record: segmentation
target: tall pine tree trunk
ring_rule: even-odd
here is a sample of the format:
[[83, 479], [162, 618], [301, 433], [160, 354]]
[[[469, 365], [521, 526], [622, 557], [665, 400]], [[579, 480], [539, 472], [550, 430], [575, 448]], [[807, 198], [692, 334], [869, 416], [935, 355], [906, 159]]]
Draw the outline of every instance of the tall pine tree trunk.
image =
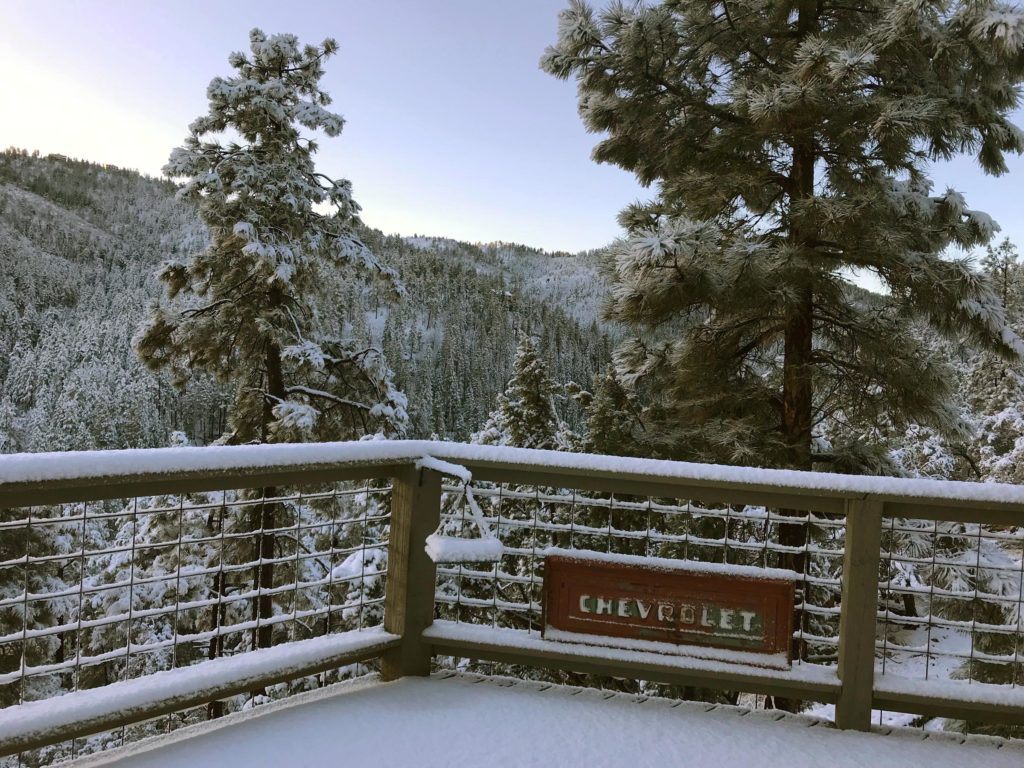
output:
[[[273, 532], [277, 524], [278, 503], [267, 503], [265, 499], [277, 497], [277, 488], [263, 488], [264, 503], [259, 504], [256, 523], [259, 534], [255, 543], [257, 565], [254, 574], [255, 585], [259, 592], [254, 609], [254, 617], [261, 623], [254, 633], [254, 645], [258, 648], [269, 648], [272, 643], [273, 626], [267, 622], [273, 615], [273, 596], [270, 592], [274, 585], [274, 570], [275, 536]], [[264, 402], [263, 441], [269, 441], [269, 426], [273, 419], [273, 405], [283, 401], [286, 397], [279, 347], [274, 343], [269, 343], [266, 354], [266, 395]], [[277, 303], [282, 301], [278, 291]]]
[[[813, 351], [814, 287], [811, 265], [803, 264], [803, 282], [798, 287], [798, 298], [787, 308], [785, 314], [782, 409], [782, 430], [785, 447], [784, 462], [789, 469], [812, 470], [811, 444], [813, 412]], [[790, 242], [801, 258], [805, 258], [817, 235], [813, 224], [800, 209], [800, 203], [812, 197], [814, 193], [816, 155], [813, 134], [803, 135], [797, 126], [797, 133], [792, 143], [792, 165], [789, 180], [789, 202]], [[817, 2], [813, 0], [799, 0], [797, 26], [798, 36], [802, 38], [817, 30]], [[809, 534], [806, 522], [779, 525], [779, 544], [792, 548], [803, 548]], [[780, 565], [802, 575], [806, 568], [806, 553], [801, 551], [783, 553]], [[777, 698], [774, 703], [781, 709], [798, 712], [801, 703], [797, 700]], [[806, 616], [803, 610], [794, 608], [794, 628], [804, 629]], [[803, 510], [780, 510], [781, 515], [804, 518], [808, 514]], [[805, 602], [806, 582], [798, 584], [797, 605]], [[802, 643], [794, 639], [792, 650], [794, 657], [802, 656]]]
[[[215, 578], [215, 594], [219, 600], [211, 608], [212, 615], [211, 619], [212, 629], [219, 631], [210, 641], [208, 648], [208, 659], [213, 660], [223, 655], [224, 641], [224, 636], [218, 633], [224, 622], [225, 605], [223, 601], [226, 594], [226, 580], [224, 571], [220, 569]], [[226, 707], [224, 701], [214, 700], [207, 703], [207, 719], [216, 719], [226, 714]]]
[[257, 562], [254, 571], [255, 586], [259, 591], [254, 608], [254, 618], [260, 622], [258, 628], [254, 630], [254, 647], [259, 648], [271, 647], [273, 626], [267, 622], [273, 615], [273, 596], [270, 592], [274, 585], [274, 565], [272, 561], [274, 556], [275, 540], [273, 530], [276, 526], [276, 516], [277, 503], [264, 501], [277, 495], [277, 489], [273, 487], [263, 488], [264, 502], [259, 505], [256, 517], [256, 526], [259, 532], [255, 544], [255, 558]]
[[[223, 655], [224, 637], [220, 632], [225, 616], [225, 605], [224, 601], [227, 591], [227, 579], [223, 569], [225, 556], [223, 543], [224, 519], [224, 505], [218, 507], [216, 529], [214, 525], [214, 519], [212, 511], [207, 519], [206, 526], [208, 536], [221, 535], [221, 540], [219, 556], [220, 567], [215, 576], [213, 594], [217, 599], [210, 608], [210, 629], [215, 632], [209, 643], [207, 654], [208, 660], [213, 660]], [[227, 713], [224, 701], [214, 700], [207, 703], [207, 719], [216, 719]]]
[[[787, 312], [784, 349], [783, 384], [783, 431], [786, 443], [786, 462], [791, 469], [811, 470], [811, 435], [813, 396], [811, 357], [813, 337], [813, 288], [809, 285], [801, 289], [800, 300]], [[808, 523], [802, 520], [794, 523], [780, 523], [779, 528], [779, 544], [789, 548], [803, 548], [809, 536]], [[779, 565], [803, 575], [806, 570], [806, 553], [802, 551], [789, 551], [782, 554]], [[781, 709], [793, 712], [800, 711], [800, 701], [776, 698], [775, 705]], [[798, 607], [794, 607], [794, 628], [805, 629], [807, 614]], [[807, 582], [798, 582], [796, 597], [797, 606], [806, 601]], [[807, 511], [781, 509], [779, 515], [805, 519]], [[792, 653], [795, 658], [801, 658], [804, 650], [802, 641], [794, 639], [792, 643]]]
[[[783, 373], [783, 432], [786, 448], [785, 462], [791, 469], [811, 470], [811, 441], [813, 402], [813, 381], [812, 358], [814, 298], [813, 272], [810, 264], [802, 264], [802, 282], [798, 287], [798, 298], [786, 308]], [[814, 195], [816, 151], [813, 130], [795, 123], [792, 142], [792, 164], [789, 179], [789, 241], [801, 259], [806, 258], [818, 235], [814, 223], [799, 206]], [[818, 25], [816, 0], [798, 0], [797, 32], [801, 39], [816, 31]]]

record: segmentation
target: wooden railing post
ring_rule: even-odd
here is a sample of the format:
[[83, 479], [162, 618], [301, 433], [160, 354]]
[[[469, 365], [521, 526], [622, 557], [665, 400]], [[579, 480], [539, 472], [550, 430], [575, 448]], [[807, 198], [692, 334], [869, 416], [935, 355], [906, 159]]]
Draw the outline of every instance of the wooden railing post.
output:
[[442, 482], [442, 475], [432, 470], [418, 470], [411, 467], [395, 477], [392, 492], [392, 504], [384, 617], [384, 630], [403, 636], [401, 643], [382, 656], [381, 677], [390, 680], [409, 675], [426, 676], [430, 673], [431, 647], [421, 639], [421, 632], [433, 622], [435, 593], [436, 567], [425, 552], [425, 539], [439, 526]]
[[850, 499], [846, 504], [846, 530], [841, 602], [838, 673], [841, 683], [841, 690], [836, 704], [835, 725], [841, 729], [870, 730], [874, 678], [874, 662], [882, 517], [883, 506], [882, 502]]

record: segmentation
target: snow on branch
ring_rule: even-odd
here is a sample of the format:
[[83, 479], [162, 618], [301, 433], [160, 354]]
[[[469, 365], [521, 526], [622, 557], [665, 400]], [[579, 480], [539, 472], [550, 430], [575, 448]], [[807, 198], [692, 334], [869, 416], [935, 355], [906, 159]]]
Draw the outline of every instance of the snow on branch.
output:
[[315, 426], [319, 412], [313, 407], [309, 405], [292, 401], [283, 401], [274, 406], [272, 410], [278, 426], [303, 433], [310, 433]]
[[328, 400], [334, 403], [368, 411], [372, 408], [367, 404], [355, 401], [332, 394], [332, 393], [302, 385], [291, 385], [285, 390], [290, 394], [304, 394], [311, 397], [315, 397]]
[[1004, 6], [997, 10], [991, 10], [984, 14], [980, 20], [973, 27], [974, 36], [982, 41], [989, 42], [996, 48], [1005, 52], [1017, 52], [1024, 48], [1024, 12], [1017, 9], [1011, 9]]

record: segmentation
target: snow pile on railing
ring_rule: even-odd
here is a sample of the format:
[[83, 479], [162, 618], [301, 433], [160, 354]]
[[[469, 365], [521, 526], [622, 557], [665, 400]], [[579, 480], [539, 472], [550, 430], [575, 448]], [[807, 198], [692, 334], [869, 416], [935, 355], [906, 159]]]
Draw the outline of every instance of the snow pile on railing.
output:
[[464, 484], [464, 496], [470, 510], [470, 518], [481, 535], [477, 538], [469, 538], [446, 535], [443, 532], [447, 522], [442, 520], [438, 531], [427, 537], [425, 547], [428, 556], [436, 563], [474, 563], [499, 561], [504, 553], [504, 547], [501, 541], [494, 536], [473, 494], [471, 472], [465, 467], [431, 457], [427, 455], [417, 460], [414, 466], [418, 469], [430, 469], [459, 479]]

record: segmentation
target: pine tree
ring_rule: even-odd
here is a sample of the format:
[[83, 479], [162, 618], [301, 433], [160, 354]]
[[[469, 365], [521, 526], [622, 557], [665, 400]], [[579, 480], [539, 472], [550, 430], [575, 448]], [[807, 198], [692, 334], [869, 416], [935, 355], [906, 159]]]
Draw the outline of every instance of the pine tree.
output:
[[[999, 359], [991, 354], [980, 354], [967, 366], [962, 389], [966, 394], [967, 405], [973, 415], [973, 457], [981, 480], [1020, 483], [1024, 478], [1024, 369], [1020, 364]], [[983, 268], [991, 277], [1004, 303], [1010, 321], [1018, 327], [1024, 317], [1024, 273], [1019, 262], [1017, 249], [1007, 238], [997, 246], [988, 248], [982, 262]]]
[[547, 365], [540, 355], [536, 338], [524, 335], [521, 339], [516, 352], [513, 375], [482, 430], [473, 436], [473, 442], [539, 449], [564, 449], [568, 444], [567, 428], [555, 409], [555, 397], [560, 388], [551, 380]]
[[[471, 436], [472, 443], [550, 450], [567, 450], [578, 440], [567, 427], [556, 409], [556, 399], [564, 389], [552, 380], [548, 365], [541, 354], [539, 338], [523, 333], [516, 348], [512, 374], [481, 430]], [[536, 539], [537, 534], [527, 522], [532, 519], [548, 522], [569, 524], [569, 517], [565, 506], [531, 498], [515, 498], [514, 494], [527, 489], [511, 485], [506, 487], [513, 495], [509, 498], [486, 496], [479, 501], [486, 515], [493, 518], [496, 532], [504, 544], [514, 552], [532, 546], [543, 546]], [[521, 577], [497, 586], [499, 599], [530, 603], [541, 599], [535, 587], [542, 582], [538, 559], [506, 554], [498, 566], [499, 570]], [[439, 593], [482, 599], [495, 588], [485, 582], [443, 578], [438, 585]], [[445, 495], [443, 517], [450, 528], [445, 532], [459, 535], [466, 527], [460, 508], [464, 502], [461, 496]], [[512, 616], [507, 619], [517, 628], [538, 628], [530, 615]], [[560, 493], [558, 489], [538, 487], [527, 492], [541, 495]], [[456, 605], [444, 614], [460, 618], [460, 607]]]
[[1008, 238], [1004, 238], [997, 246], [987, 246], [985, 255], [981, 261], [982, 267], [991, 277], [1004, 306], [1012, 320], [1022, 310], [1021, 283], [1020, 266], [1018, 249]]
[[[381, 277], [400, 293], [397, 274], [382, 265], [357, 234], [359, 207], [352, 198], [351, 183], [317, 174], [312, 160], [317, 146], [301, 129], [337, 136], [343, 128], [343, 118], [327, 109], [331, 99], [319, 86], [324, 61], [338, 49], [334, 40], [301, 47], [294, 35], [272, 35], [254, 29], [250, 34], [250, 55], [235, 53], [229, 57], [235, 76], [214, 78], [207, 89], [210, 111], [193, 122], [184, 145], [174, 150], [164, 170], [168, 176], [186, 179], [179, 195], [194, 201], [210, 234], [210, 246], [187, 261], [169, 259], [159, 273], [175, 306], [157, 305], [135, 340], [138, 355], [152, 369], [170, 368], [178, 384], [185, 384], [193, 367], [207, 371], [234, 387], [234, 401], [229, 411], [230, 443], [350, 439], [378, 431], [401, 436], [407, 425], [406, 398], [392, 386], [390, 370], [375, 347], [340, 334], [340, 311], [330, 312], [331, 297], [322, 295], [326, 289], [341, 294], [353, 277]], [[258, 591], [252, 618], [263, 622], [253, 633], [254, 646], [267, 647], [273, 643], [273, 599], [276, 529], [292, 511], [287, 504], [260, 503], [251, 507], [253, 582]], [[238, 139], [224, 144], [216, 139], [224, 131]], [[276, 497], [276, 488], [262, 489], [263, 499]]]
[[[166, 262], [159, 274], [176, 306], [157, 305], [136, 338], [136, 349], [145, 363], [155, 369], [170, 367], [178, 384], [184, 384], [193, 368], [207, 370], [234, 386], [235, 398], [229, 416], [232, 442], [354, 438], [371, 431], [402, 434], [407, 422], [405, 397], [391, 386], [391, 373], [378, 350], [323, 324], [317, 294], [326, 285], [338, 285], [357, 277], [380, 276], [400, 291], [396, 273], [383, 266], [357, 235], [358, 211], [348, 180], [332, 180], [316, 172], [313, 163], [316, 143], [301, 134], [303, 128], [335, 137], [342, 131], [343, 118], [327, 109], [331, 99], [319, 86], [324, 61], [338, 49], [333, 40], [301, 48], [294, 35], [267, 36], [257, 29], [250, 34], [251, 54], [233, 53], [229, 59], [237, 74], [212, 80], [208, 89], [210, 111], [193, 122], [185, 145], [174, 150], [164, 170], [168, 176], [186, 179], [178, 195], [194, 201], [211, 236], [209, 247], [186, 262], [175, 258]], [[225, 131], [239, 138], [222, 144], [216, 136]]]
[[613, 365], [609, 365], [604, 374], [595, 378], [594, 390], [586, 405], [586, 449], [595, 453], [628, 456], [638, 454], [637, 433], [642, 431], [643, 426], [637, 416], [639, 408], [634, 395], [623, 386]]
[[[947, 339], [962, 339], [1011, 361], [1024, 356], [1024, 345], [1009, 325], [999, 295], [969, 261], [944, 255], [950, 245], [966, 249], [988, 243], [998, 226], [952, 189], [934, 195], [927, 163], [968, 151], [990, 175], [1006, 172], [1004, 153], [1024, 151], [1024, 134], [1009, 121], [1024, 73], [1024, 14], [997, 0], [879, 0], [837, 5], [811, 0], [669, 0], [655, 5], [614, 3], [601, 13], [579, 0], [561, 14], [558, 42], [542, 58], [542, 67], [559, 78], [576, 77], [581, 117], [589, 131], [604, 134], [593, 158], [620, 166], [657, 191], [653, 201], [628, 207], [619, 218], [628, 234], [612, 248], [607, 267], [613, 288], [606, 315], [641, 332], [617, 351], [620, 379], [645, 398], [646, 452], [659, 455], [796, 468], [881, 466], [877, 451], [865, 456], [858, 441], [826, 443], [823, 433], [901, 432], [916, 423], [953, 437], [967, 432], [955, 404], [952, 370], [920, 344], [913, 323], [920, 321]], [[816, 534], [812, 525], [779, 524], [779, 543], [801, 548]], [[851, 285], [849, 275], [859, 269], [875, 274], [888, 292], [868, 297]], [[797, 552], [779, 563], [798, 572], [813, 572], [816, 562]]]
[[[581, 118], [589, 130], [607, 135], [594, 149], [595, 160], [617, 164], [658, 190], [653, 202], [633, 205], [620, 216], [629, 235], [613, 248], [613, 293], [607, 316], [645, 331], [647, 338], [625, 344], [617, 353], [623, 379], [648, 395], [649, 452], [808, 469], [841, 457], [814, 452], [816, 430], [826, 420], [855, 414], [864, 424], [883, 415], [949, 432], [958, 429], [948, 370], [933, 357], [920, 354], [909, 320], [919, 317], [946, 337], [965, 338], [1012, 360], [1024, 353], [1024, 346], [1011, 330], [992, 284], [962, 260], [944, 257], [946, 247], [984, 245], [997, 227], [953, 190], [934, 195], [926, 163], [970, 151], [988, 174], [1005, 172], [1004, 152], [1021, 152], [1024, 134], [1009, 122], [1024, 69], [1024, 15], [995, 1], [870, 0], [853, 4], [826, 4], [810, 0], [675, 0], [655, 5], [615, 3], [599, 14], [581, 0], [574, 0], [561, 17], [558, 41], [541, 60], [548, 73], [577, 80]], [[872, 271], [889, 290], [886, 296], [857, 298], [849, 283], [849, 270]]]
[[15, 422], [16, 412], [14, 405], [9, 398], [3, 396], [0, 400], [0, 454], [5, 453], [13, 453], [17, 451], [17, 443]]

